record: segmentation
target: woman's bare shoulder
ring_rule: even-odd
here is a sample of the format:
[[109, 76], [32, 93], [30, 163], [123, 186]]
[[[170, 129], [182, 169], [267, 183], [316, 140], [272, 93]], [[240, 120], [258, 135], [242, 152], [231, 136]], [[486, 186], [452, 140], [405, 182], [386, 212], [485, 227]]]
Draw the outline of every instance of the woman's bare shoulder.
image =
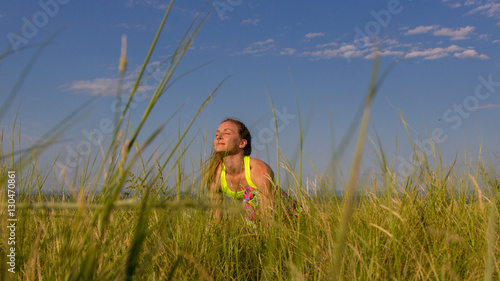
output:
[[250, 158], [250, 162], [251, 172], [256, 175], [270, 175], [271, 177], [273, 176], [273, 172], [269, 165], [263, 161], [256, 158]]

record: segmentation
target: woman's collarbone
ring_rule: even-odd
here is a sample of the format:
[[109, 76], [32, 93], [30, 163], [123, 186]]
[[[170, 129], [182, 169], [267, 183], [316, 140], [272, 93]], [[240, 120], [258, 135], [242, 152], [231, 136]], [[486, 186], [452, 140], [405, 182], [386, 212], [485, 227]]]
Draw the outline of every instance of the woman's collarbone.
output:
[[233, 176], [229, 176], [230, 189], [231, 188], [234, 192], [237, 192], [244, 191], [248, 183], [247, 183], [245, 175], [243, 174], [244, 175]]

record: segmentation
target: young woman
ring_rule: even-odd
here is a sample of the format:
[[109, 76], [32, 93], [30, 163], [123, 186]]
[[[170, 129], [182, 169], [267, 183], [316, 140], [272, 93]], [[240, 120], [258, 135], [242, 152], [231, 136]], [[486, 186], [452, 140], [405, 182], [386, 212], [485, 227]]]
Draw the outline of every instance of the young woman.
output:
[[[298, 216], [295, 204], [284, 191], [275, 185], [274, 180], [274, 174], [271, 168], [263, 161], [249, 157], [252, 151], [251, 144], [251, 134], [245, 125], [241, 122], [235, 119], [229, 118], [220, 123], [215, 135], [214, 144], [214, 153], [207, 166], [205, 172], [205, 180], [209, 190], [210, 196], [213, 202], [220, 203], [222, 199], [222, 192], [234, 199], [243, 201], [246, 211], [245, 217], [247, 222], [252, 228], [256, 228], [256, 222], [263, 218], [268, 217], [275, 212], [276, 202], [278, 198], [285, 203], [288, 213]], [[220, 217], [219, 211], [215, 210], [215, 217]]]

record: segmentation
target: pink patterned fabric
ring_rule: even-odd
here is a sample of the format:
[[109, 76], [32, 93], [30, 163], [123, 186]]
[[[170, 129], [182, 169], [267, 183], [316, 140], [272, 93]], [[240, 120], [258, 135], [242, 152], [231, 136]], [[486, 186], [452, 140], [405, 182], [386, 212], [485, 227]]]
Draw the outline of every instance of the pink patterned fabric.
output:
[[[243, 199], [244, 207], [246, 211], [245, 215], [245, 219], [248, 226], [253, 230], [257, 230], [257, 224], [259, 220], [259, 202], [260, 192], [256, 189], [252, 187], [248, 186], [245, 190], [243, 195]], [[282, 195], [283, 204], [285, 208], [285, 215], [293, 215], [294, 220], [298, 219], [299, 215], [303, 210], [303, 208], [297, 206], [297, 202], [290, 197], [285, 191]]]

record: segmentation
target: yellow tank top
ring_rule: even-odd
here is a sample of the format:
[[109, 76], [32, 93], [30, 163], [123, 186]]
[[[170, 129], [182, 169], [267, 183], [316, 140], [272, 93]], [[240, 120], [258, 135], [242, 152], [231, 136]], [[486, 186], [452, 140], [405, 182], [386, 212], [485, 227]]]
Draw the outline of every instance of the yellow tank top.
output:
[[[220, 179], [221, 187], [222, 191], [228, 195], [230, 197], [239, 200], [243, 199], [243, 197], [244, 191], [235, 192], [229, 189], [228, 184], [227, 186], [225, 167], [223, 163], [222, 164], [222, 169], [220, 175]], [[244, 160], [245, 176], [248, 185], [256, 189], [258, 189], [255, 185], [251, 180], [250, 175], [250, 157], [248, 156], [244, 156]]]

